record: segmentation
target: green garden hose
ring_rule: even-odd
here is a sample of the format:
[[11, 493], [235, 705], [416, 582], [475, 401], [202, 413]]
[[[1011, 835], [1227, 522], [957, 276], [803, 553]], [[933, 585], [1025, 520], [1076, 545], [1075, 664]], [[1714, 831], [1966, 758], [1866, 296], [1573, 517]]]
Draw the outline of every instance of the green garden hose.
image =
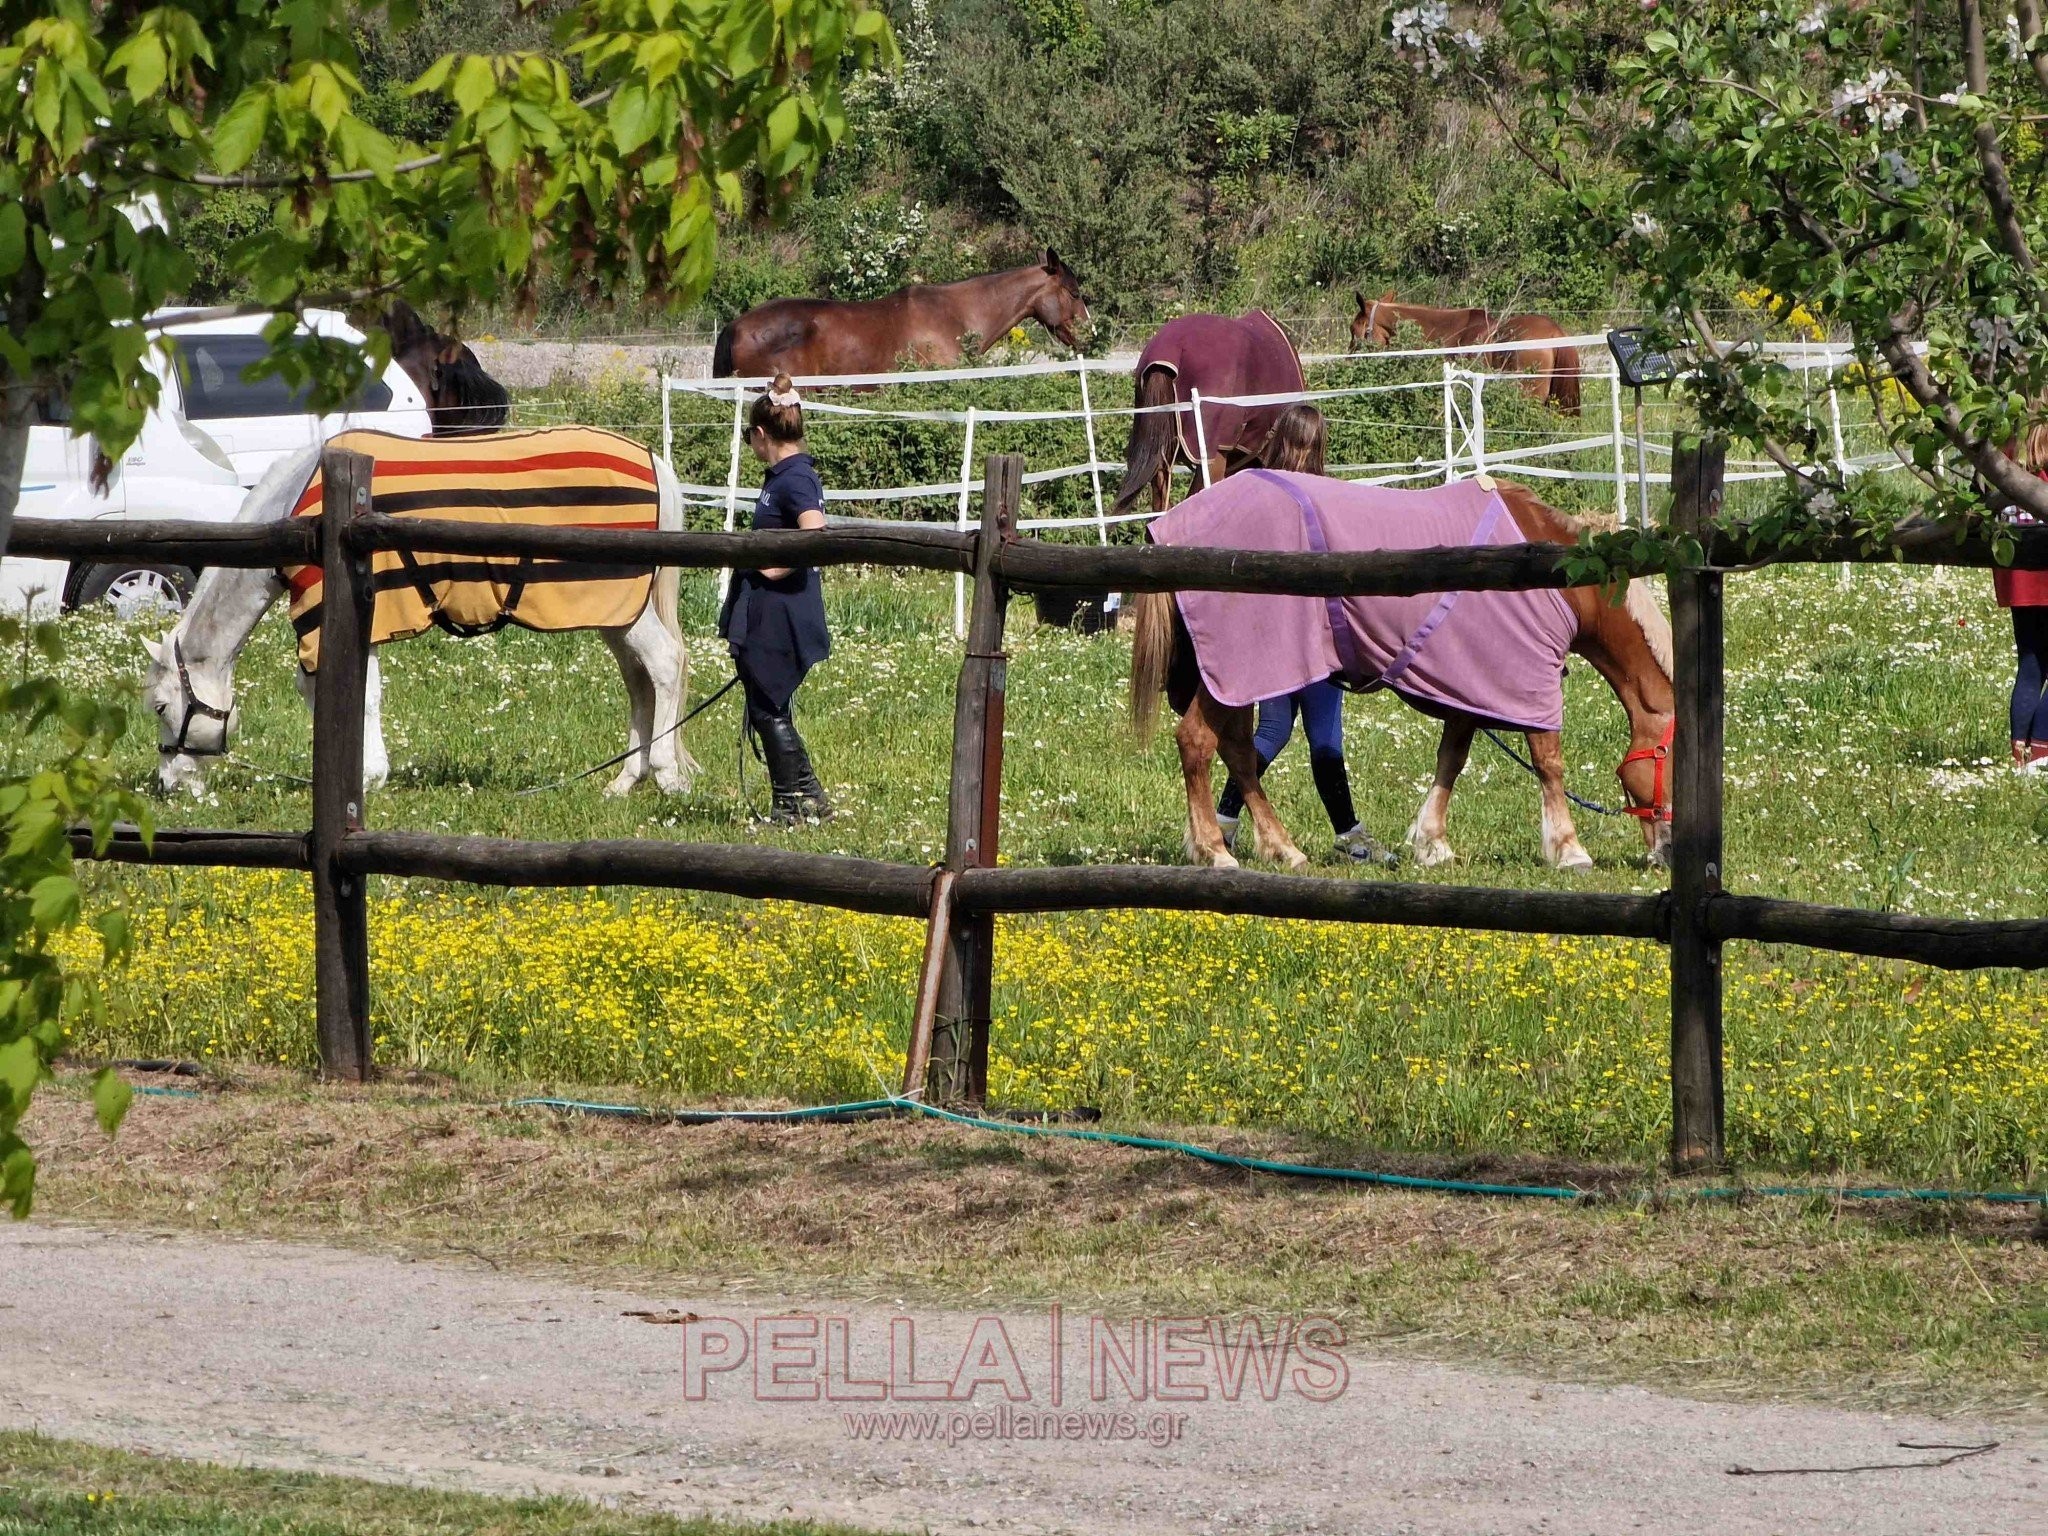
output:
[[[1094, 1142], [1184, 1155], [1213, 1165], [1290, 1177], [1328, 1179], [1426, 1191], [1592, 1203], [1601, 1199], [1597, 1192], [1549, 1186], [1499, 1184], [1395, 1174], [1354, 1168], [1294, 1163], [1244, 1156], [1186, 1142], [1114, 1132], [1008, 1122], [952, 1112], [911, 1099], [894, 1097], [779, 1111], [676, 1111], [552, 1098], [528, 1098], [511, 1101], [507, 1107], [527, 1107], [683, 1124], [830, 1122], [910, 1114], [983, 1130]], [[1836, 1189], [1822, 1186], [1729, 1186], [1680, 1191], [1684, 1198], [1702, 1202], [1758, 1197], [1972, 1201], [2039, 1205], [2048, 1213], [2048, 1191], [1962, 1191], [1882, 1187]]]

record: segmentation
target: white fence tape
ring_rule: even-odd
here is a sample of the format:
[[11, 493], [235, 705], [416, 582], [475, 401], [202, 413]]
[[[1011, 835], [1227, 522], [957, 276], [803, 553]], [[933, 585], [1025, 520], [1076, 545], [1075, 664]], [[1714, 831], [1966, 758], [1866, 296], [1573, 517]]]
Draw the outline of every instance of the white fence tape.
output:
[[[1441, 390], [1442, 457], [1331, 466], [1331, 473], [1377, 486], [1445, 480], [1504, 466], [1529, 479], [1613, 483], [1616, 517], [1628, 522], [1630, 482], [1668, 484], [1669, 443], [1644, 440], [1639, 447], [1624, 427], [1623, 385], [1601, 333], [1456, 347], [1303, 354], [1304, 366], [1345, 362], [1434, 361], [1442, 367], [1439, 378], [1238, 396], [1209, 396], [1153, 407], [1096, 405], [1089, 387], [1089, 375], [1128, 374], [1127, 363], [1088, 358], [900, 372], [800, 377], [806, 411], [821, 417], [960, 426], [964, 442], [959, 479], [916, 485], [830, 489], [825, 498], [830, 504], [876, 504], [950, 499], [957, 528], [973, 529], [970, 501], [984, 486], [972, 473], [975, 429], [998, 423], [1079, 421], [1088, 458], [1080, 463], [1032, 469], [1022, 477], [1026, 486], [1089, 477], [1093, 516], [1027, 518], [1019, 527], [1038, 530], [1092, 525], [1104, 543], [1111, 525], [1146, 521], [1150, 510], [1111, 515], [1106, 508], [1102, 476], [1121, 476], [1126, 466], [1100, 458], [1096, 423], [1104, 418], [1193, 413], [1198, 450], [1207, 449], [1201, 405], [1259, 406], [1327, 402]], [[1464, 362], [1562, 347], [1579, 349], [1582, 379], [1605, 382], [1610, 403], [1606, 433], [1502, 448], [1488, 442], [1485, 387], [1526, 382], [1532, 374]], [[1080, 408], [914, 409], [864, 406], [817, 398], [820, 392], [895, 386], [967, 383], [1066, 375], [1077, 379]], [[735, 527], [740, 501], [758, 492], [742, 484], [745, 400], [772, 381], [762, 378], [693, 379], [661, 376], [662, 449], [673, 465], [678, 431], [723, 429], [716, 422], [677, 422], [670, 404], [676, 394], [732, 402], [727, 483], [684, 483], [681, 488], [690, 504], [722, 508], [727, 529]], [[1834, 374], [1862, 360], [1841, 343], [1763, 342], [1760, 350], [1807, 376], [1817, 369]], [[1899, 468], [1890, 453], [1851, 454], [1845, 439], [1836, 379], [1826, 385], [1831, 464], [1844, 475]], [[1775, 479], [1783, 472], [1770, 461], [1730, 460], [1726, 479], [1733, 483]], [[1553, 461], [1597, 453], [1604, 462], [1597, 470]], [[956, 584], [956, 630], [964, 624], [964, 581]], [[1605, 368], [1588, 369], [1589, 352], [1607, 360]], [[1364, 416], [1352, 418], [1353, 424], [1396, 426]], [[1192, 473], [1207, 484], [1209, 469], [1205, 459]], [[1521, 428], [1498, 436], [1539, 436]]]

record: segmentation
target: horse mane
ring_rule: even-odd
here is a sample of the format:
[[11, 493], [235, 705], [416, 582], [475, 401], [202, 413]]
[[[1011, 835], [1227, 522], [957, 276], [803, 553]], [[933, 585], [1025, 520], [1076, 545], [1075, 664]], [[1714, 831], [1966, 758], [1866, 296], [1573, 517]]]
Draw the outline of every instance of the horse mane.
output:
[[1654, 660], [1669, 681], [1675, 678], [1675, 654], [1673, 636], [1669, 620], [1657, 603], [1646, 579], [1634, 578], [1626, 585], [1625, 610], [1639, 626]]

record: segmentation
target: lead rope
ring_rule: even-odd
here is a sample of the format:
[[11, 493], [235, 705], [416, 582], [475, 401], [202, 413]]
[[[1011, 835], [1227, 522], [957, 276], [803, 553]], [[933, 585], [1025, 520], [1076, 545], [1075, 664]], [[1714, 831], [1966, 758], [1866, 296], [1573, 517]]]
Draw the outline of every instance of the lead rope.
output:
[[560, 789], [613, 767], [642, 751], [651, 751], [652, 746], [674, 734], [733, 689], [740, 680], [736, 674], [717, 690], [680, 718], [672, 727], [649, 740], [643, 747], [632, 747], [589, 768], [550, 783], [515, 792], [514, 798], [523, 798]]
[[[1491, 729], [1484, 729], [1483, 734], [1511, 759], [1530, 773], [1540, 779], [1540, 775], [1532, 763], [1521, 756]], [[1603, 806], [1582, 797], [1567, 789], [1563, 791], [1570, 802], [1584, 810], [1605, 816], [1614, 816], [1626, 814], [1623, 810]]]

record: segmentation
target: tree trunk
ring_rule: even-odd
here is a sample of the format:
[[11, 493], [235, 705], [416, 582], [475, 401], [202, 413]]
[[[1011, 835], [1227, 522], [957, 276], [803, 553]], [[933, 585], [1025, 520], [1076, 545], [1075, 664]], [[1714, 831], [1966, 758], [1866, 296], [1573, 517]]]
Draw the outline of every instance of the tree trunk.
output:
[[[11, 381], [0, 385], [0, 399], [8, 403], [0, 406], [0, 557], [4, 557], [9, 542], [22, 484], [29, 439], [29, 428], [25, 389], [16, 390]], [[19, 409], [11, 406], [17, 396], [22, 400]]]

